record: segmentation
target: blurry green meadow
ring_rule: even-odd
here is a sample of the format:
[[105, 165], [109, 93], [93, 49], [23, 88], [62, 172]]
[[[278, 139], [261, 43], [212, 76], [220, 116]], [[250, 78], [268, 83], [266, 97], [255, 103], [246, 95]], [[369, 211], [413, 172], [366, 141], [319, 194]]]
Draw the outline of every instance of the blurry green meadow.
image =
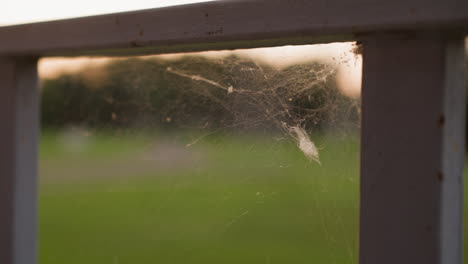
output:
[[40, 153], [40, 264], [162, 263], [357, 263], [359, 141], [357, 136], [320, 136], [313, 138], [320, 150], [322, 165], [308, 161], [291, 140], [272, 136], [211, 135], [189, 146], [185, 145], [198, 139], [191, 134], [123, 133], [118, 135], [102, 132], [98, 134], [78, 130], [66, 132], [44, 131], [41, 138]]
[[[116, 60], [103, 66], [88, 68], [76, 74], [65, 74], [54, 79], [41, 79], [41, 122], [43, 129], [40, 148], [40, 198], [39, 255], [41, 264], [122, 264], [267, 263], [357, 263], [358, 191], [359, 144], [355, 133], [337, 131], [357, 130], [359, 122], [359, 99], [349, 97], [342, 93], [335, 81], [337, 62], [311, 61], [278, 69], [247, 57], [232, 55], [215, 59], [199, 56], [186, 56], [173, 60], [157, 58], [130, 58]], [[321, 164], [308, 160], [316, 158], [314, 144], [309, 141], [309, 133], [319, 150]]]
[[[186, 57], [172, 61], [157, 59], [128, 59], [118, 60], [100, 69], [91, 68], [80, 73], [42, 81], [41, 123], [43, 128], [40, 144], [39, 264], [154, 264], [239, 264], [277, 263], [358, 264], [359, 192], [359, 147], [360, 99], [348, 97], [339, 90], [335, 82], [336, 69], [320, 62], [311, 62], [278, 69], [242, 57], [230, 56], [215, 60], [199, 57]], [[320, 163], [307, 159], [297, 146], [309, 135], [320, 152]], [[305, 136], [301, 138], [294, 128], [302, 128]]]

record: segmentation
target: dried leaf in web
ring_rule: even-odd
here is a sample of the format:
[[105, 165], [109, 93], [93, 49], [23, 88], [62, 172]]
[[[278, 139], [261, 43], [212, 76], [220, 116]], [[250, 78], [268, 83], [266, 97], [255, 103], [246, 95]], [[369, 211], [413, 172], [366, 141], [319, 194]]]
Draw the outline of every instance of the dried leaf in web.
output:
[[313, 142], [312, 142], [307, 133], [303, 128], [296, 126], [292, 126], [294, 127], [289, 128], [295, 135], [294, 137], [296, 140], [299, 148], [304, 154], [309, 161], [315, 161], [320, 164], [321, 164], [319, 157], [319, 153], [317, 148]]

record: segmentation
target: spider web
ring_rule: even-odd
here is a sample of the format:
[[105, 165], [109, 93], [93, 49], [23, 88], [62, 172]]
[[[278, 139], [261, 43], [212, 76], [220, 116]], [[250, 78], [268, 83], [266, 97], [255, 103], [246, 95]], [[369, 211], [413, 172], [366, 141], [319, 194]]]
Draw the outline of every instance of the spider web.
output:
[[[201, 97], [218, 106], [232, 116], [221, 129], [234, 128], [249, 128], [263, 126], [278, 130], [296, 142], [297, 146], [308, 160], [320, 163], [319, 150], [309, 135], [318, 123], [339, 124], [344, 113], [350, 114], [359, 112], [359, 101], [345, 96], [337, 89], [335, 82], [336, 75], [342, 60], [337, 60], [333, 63], [322, 63], [314, 62], [295, 65], [284, 69], [278, 69], [264, 65], [242, 57], [231, 56], [226, 58], [215, 60], [215, 63], [225, 70], [220, 74], [204, 71], [196, 72], [186, 70], [187, 64], [183, 64], [176, 67], [171, 66], [166, 68], [167, 74], [172, 74], [197, 84], [184, 91], [194, 97]], [[196, 143], [202, 138], [198, 138], [187, 145], [188, 147]], [[182, 105], [176, 101], [174, 105]], [[209, 125], [206, 121], [204, 127]]]

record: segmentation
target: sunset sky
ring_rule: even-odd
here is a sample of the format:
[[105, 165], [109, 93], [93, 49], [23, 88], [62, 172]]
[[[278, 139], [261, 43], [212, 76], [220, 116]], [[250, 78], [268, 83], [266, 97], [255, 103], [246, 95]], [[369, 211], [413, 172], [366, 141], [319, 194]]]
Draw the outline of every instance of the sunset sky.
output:
[[212, 0], [124, 0], [102, 1], [96, 0], [81, 0], [77, 1], [57, 0], [3, 0], [1, 4], [0, 13], [0, 26], [5, 25], [29, 23], [33, 22], [54, 20], [67, 18], [87, 16], [101, 14], [129, 11], [167, 6], [201, 2], [214, 1]]

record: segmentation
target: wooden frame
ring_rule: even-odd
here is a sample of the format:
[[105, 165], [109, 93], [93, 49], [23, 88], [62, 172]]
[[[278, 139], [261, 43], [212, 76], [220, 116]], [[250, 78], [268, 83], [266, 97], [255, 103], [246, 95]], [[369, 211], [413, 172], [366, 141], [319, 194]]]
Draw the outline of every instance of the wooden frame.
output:
[[36, 188], [37, 176], [37, 146], [39, 127], [39, 93], [37, 86], [36, 59], [24, 59], [0, 58], [0, 119], [2, 123], [0, 130], [0, 235], [0, 263], [35, 263], [36, 255], [36, 208], [37, 192]]
[[462, 37], [438, 33], [414, 33], [407, 34], [378, 34], [364, 40], [364, 68], [362, 100], [361, 198], [360, 251], [361, 264], [419, 263], [436, 264], [462, 263], [463, 168], [464, 160], [465, 86], [464, 73], [464, 42]]
[[36, 56], [51, 55], [77, 55], [87, 54], [120, 55], [196, 51], [211, 49], [223, 49], [248, 48], [289, 44], [304, 44], [354, 40], [359, 34], [369, 34], [377, 31], [432, 30], [452, 30], [468, 31], [468, 2], [463, 0], [434, 0], [430, 1], [418, 0], [393, 1], [383, 0], [295, 0], [291, 1], [277, 0], [225, 0], [164, 8], [40, 23], [5, 27], [0, 28], [0, 55], [32, 55]]
[[36, 192], [38, 121], [38, 97], [36, 59], [41, 56], [76, 55], [126, 55], [260, 47], [290, 44], [305, 44], [338, 41], [361, 40], [364, 44], [363, 116], [362, 133], [360, 260], [361, 264], [389, 263], [462, 264], [462, 216], [465, 110], [464, 46], [463, 37], [468, 31], [468, 2], [463, 0], [412, 0], [398, 1], [376, 0], [297, 0], [293, 1], [267, 0], [226, 0], [174, 7], [15, 26], [0, 27], [0, 146], [0, 264], [34, 264], [36, 256]]

